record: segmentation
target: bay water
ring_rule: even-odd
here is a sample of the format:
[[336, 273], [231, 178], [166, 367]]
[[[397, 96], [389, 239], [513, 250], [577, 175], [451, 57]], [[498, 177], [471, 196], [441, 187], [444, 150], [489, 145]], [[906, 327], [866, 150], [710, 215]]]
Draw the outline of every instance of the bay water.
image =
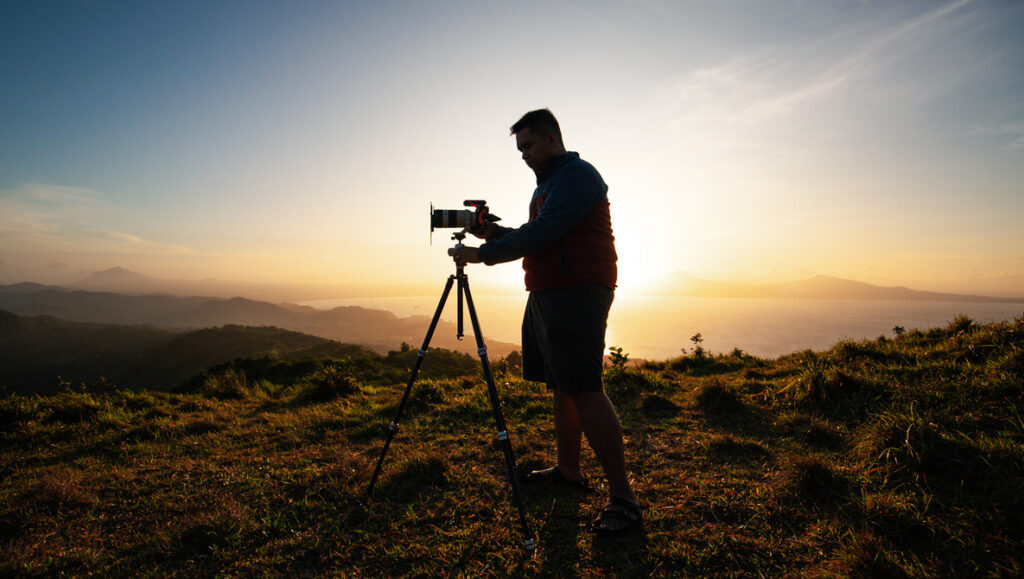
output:
[[[1024, 303], [795, 299], [706, 298], [630, 295], [619, 292], [612, 307], [606, 341], [608, 347], [621, 347], [632, 359], [643, 358], [657, 360], [673, 358], [693, 348], [691, 337], [700, 332], [705, 350], [715, 353], [727, 353], [737, 348], [755, 356], [771, 358], [807, 349], [824, 350], [844, 339], [860, 340], [894, 336], [893, 327], [927, 329], [945, 326], [959, 313], [979, 322], [1011, 320], [1024, 315]], [[520, 330], [527, 294], [477, 294], [473, 295], [484, 338], [520, 344]], [[334, 299], [307, 301], [302, 304], [320, 309], [353, 306], [390, 311], [399, 317], [423, 317], [424, 335], [440, 299], [440, 295], [403, 297]], [[441, 318], [454, 323], [456, 319], [456, 298], [453, 290]], [[465, 327], [467, 335], [473, 334], [469, 314], [465, 309]]]

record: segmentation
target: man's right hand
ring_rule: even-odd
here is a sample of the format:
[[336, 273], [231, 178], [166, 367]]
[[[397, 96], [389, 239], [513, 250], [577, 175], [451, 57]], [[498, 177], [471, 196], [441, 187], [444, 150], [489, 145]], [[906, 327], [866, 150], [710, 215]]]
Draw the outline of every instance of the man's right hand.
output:
[[476, 237], [484, 240], [488, 239], [493, 235], [495, 226], [494, 222], [488, 222], [486, 225], [484, 230], [477, 232], [471, 230], [470, 233]]
[[451, 250], [451, 254], [455, 262], [458, 267], [463, 267], [467, 264], [472, 263], [481, 263], [481, 260], [478, 254], [478, 248], [474, 247], [462, 246], [455, 249]]

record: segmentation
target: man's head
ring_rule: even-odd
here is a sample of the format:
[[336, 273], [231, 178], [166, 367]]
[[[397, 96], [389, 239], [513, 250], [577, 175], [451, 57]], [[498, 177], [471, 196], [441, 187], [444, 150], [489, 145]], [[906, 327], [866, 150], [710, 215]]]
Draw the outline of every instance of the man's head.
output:
[[520, 152], [525, 163], [539, 176], [547, 172], [549, 163], [552, 158], [566, 152], [563, 142], [558, 122], [549, 109], [539, 109], [527, 113], [511, 127], [511, 134], [515, 134], [517, 147]]

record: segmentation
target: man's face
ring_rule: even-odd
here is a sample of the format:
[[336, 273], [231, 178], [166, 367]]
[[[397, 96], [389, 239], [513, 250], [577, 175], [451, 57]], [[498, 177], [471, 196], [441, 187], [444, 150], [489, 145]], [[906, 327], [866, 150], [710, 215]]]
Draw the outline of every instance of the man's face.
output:
[[562, 152], [557, 137], [554, 132], [540, 133], [527, 128], [516, 133], [516, 143], [524, 161], [536, 174], [545, 171], [551, 158]]

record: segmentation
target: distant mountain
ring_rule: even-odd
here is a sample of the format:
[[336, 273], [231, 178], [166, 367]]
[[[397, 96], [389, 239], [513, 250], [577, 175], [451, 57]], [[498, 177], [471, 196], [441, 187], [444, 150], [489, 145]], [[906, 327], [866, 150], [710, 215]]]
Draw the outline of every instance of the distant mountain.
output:
[[121, 267], [114, 267], [106, 270], [94, 272], [84, 279], [68, 284], [68, 288], [92, 291], [102, 291], [120, 293], [143, 294], [204, 295], [219, 297], [230, 297], [223, 292], [230, 292], [236, 296], [235, 287], [212, 280], [175, 280], [150, 277]]
[[84, 286], [110, 286], [130, 284], [152, 284], [160, 281], [120, 267], [114, 267], [107, 270], [93, 273], [88, 277], [75, 285]]
[[877, 286], [861, 282], [820, 275], [808, 279], [778, 284], [753, 284], [704, 280], [685, 273], [678, 273], [668, 283], [665, 292], [671, 295], [694, 297], [773, 298], [882, 300], [903, 301], [948, 301], [973, 302], [1024, 303], [1024, 298], [1001, 298], [986, 296], [955, 294], [914, 290], [901, 286], [889, 287]]
[[[281, 305], [243, 298], [181, 297], [169, 295], [130, 295], [108, 292], [97, 292], [40, 286], [28, 287], [23, 283], [12, 286], [0, 286], [0, 308], [24, 316], [48, 316], [74, 322], [125, 325], [152, 325], [167, 329], [196, 329], [233, 324], [251, 326], [272, 326], [348, 343], [361, 344], [383, 353], [396, 348], [403, 342], [420, 346], [429, 324], [429, 319], [421, 317], [399, 318], [390, 312], [351, 306], [322, 310], [289, 304]], [[456, 340], [454, 324], [442, 321], [435, 332], [430, 346], [475, 354], [477, 350], [474, 340]], [[488, 340], [488, 347], [494, 356], [503, 356], [520, 347], [514, 344]]]

